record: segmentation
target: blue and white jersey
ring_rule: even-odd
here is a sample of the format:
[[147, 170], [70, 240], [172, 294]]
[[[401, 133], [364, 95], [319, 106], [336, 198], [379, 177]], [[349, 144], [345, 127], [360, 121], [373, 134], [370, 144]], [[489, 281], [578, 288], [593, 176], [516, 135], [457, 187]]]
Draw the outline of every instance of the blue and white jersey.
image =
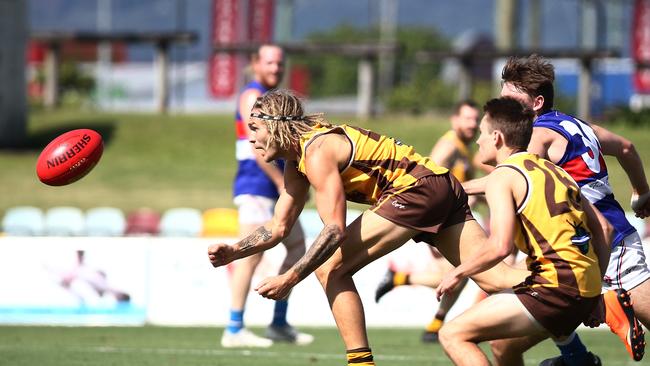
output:
[[[235, 123], [237, 139], [236, 144], [236, 158], [238, 162], [238, 167], [233, 186], [233, 195], [236, 196], [244, 194], [248, 194], [262, 196], [274, 199], [278, 198], [279, 194], [275, 185], [258, 165], [255, 159], [253, 148], [248, 139], [247, 131], [244, 120], [239, 111], [239, 107], [241, 96], [246, 90], [253, 89], [259, 90], [262, 94], [269, 90], [256, 81], [250, 81], [241, 91], [237, 101], [237, 109], [235, 117]], [[278, 169], [283, 170], [283, 162], [278, 160]]]
[[599, 142], [592, 128], [587, 123], [569, 115], [556, 111], [550, 111], [542, 115], [538, 116], [533, 125], [535, 127], [541, 127], [550, 129], [562, 135], [568, 142], [564, 155], [557, 164], [570, 174], [581, 188], [582, 193], [608, 220], [614, 228], [615, 234], [612, 244], [614, 246], [621, 242], [627, 235], [635, 232], [635, 228], [627, 221], [624, 210], [616, 200], [608, 180], [608, 173]]

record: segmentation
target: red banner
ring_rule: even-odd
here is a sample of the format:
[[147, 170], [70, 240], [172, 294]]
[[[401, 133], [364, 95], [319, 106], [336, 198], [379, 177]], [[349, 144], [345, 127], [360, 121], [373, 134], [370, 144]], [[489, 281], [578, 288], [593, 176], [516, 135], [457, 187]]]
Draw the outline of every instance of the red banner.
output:
[[638, 93], [650, 93], [650, 0], [636, 0], [634, 6], [634, 15], [632, 31], [632, 57], [636, 64], [636, 70], [634, 76], [634, 81], [635, 87]]
[[273, 38], [273, 24], [275, 4], [275, 0], [249, 0], [248, 15], [248, 40], [257, 43], [269, 43]]
[[[239, 29], [241, 8], [239, 0], [213, 0], [212, 21], [211, 44], [225, 44], [238, 42], [241, 39]], [[237, 84], [237, 78], [239, 73], [236, 54], [223, 52], [224, 53], [214, 53], [209, 60], [208, 73], [208, 81], [211, 94], [215, 97], [220, 98], [232, 96], [235, 92]]]

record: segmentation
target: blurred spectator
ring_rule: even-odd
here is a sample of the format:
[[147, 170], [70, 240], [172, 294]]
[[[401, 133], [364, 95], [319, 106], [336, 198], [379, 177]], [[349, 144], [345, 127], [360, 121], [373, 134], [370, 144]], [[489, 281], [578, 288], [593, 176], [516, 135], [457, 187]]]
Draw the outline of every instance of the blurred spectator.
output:
[[[236, 130], [237, 134], [236, 153], [238, 168], [234, 183], [234, 202], [238, 208], [238, 214], [240, 237], [244, 238], [271, 220], [275, 203], [279, 196], [278, 191], [284, 189], [283, 166], [265, 162], [252, 147], [249, 141], [250, 130], [248, 126], [249, 116], [253, 106], [263, 93], [278, 86], [282, 79], [284, 71], [284, 52], [280, 47], [273, 45], [263, 45], [252, 55], [251, 64], [254, 79], [244, 87], [239, 97], [236, 114]], [[267, 329], [266, 338], [259, 337], [244, 327], [244, 312], [253, 274], [262, 257], [261, 253], [236, 261], [231, 280], [231, 306], [229, 322], [220, 341], [223, 347], [270, 347], [272, 340], [289, 342], [297, 344], [309, 344], [314, 340], [311, 335], [298, 332], [288, 324], [286, 317], [288, 303], [286, 299], [276, 301], [272, 323]], [[283, 243], [287, 250], [287, 255], [280, 269], [281, 273], [287, 270], [305, 253], [305, 238], [300, 224], [296, 223], [291, 234]]]

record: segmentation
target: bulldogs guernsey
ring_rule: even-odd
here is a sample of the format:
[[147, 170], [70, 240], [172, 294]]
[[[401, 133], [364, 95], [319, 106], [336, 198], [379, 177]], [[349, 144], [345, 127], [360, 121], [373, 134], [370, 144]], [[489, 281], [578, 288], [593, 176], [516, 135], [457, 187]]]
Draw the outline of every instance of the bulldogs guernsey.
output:
[[562, 135], [568, 142], [564, 156], [556, 163], [572, 176], [580, 187], [583, 195], [605, 216], [615, 229], [615, 235], [613, 239], [612, 246], [619, 244], [626, 236], [635, 232], [635, 228], [627, 221], [624, 211], [615, 198], [608, 180], [607, 168], [601, 152], [600, 144], [592, 128], [586, 123], [576, 118], [557, 111], [550, 111], [536, 118], [533, 126], [548, 128]]
[[[233, 197], [240, 195], [247, 194], [268, 197], [276, 200], [279, 196], [276, 186], [261, 169], [256, 162], [253, 149], [248, 139], [245, 123], [237, 107], [235, 122], [237, 139], [236, 146], [236, 158], [238, 162], [238, 167], [233, 186]], [[237, 104], [239, 107], [239, 99], [244, 91], [250, 89], [258, 89], [262, 94], [269, 90], [256, 81], [250, 81], [242, 90], [238, 99]], [[283, 170], [283, 161], [277, 161], [278, 168]]]

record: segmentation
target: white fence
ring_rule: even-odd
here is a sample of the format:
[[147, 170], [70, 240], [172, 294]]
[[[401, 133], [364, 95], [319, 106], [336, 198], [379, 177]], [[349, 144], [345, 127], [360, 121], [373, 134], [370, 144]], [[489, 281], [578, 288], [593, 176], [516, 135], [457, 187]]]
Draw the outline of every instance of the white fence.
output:
[[[223, 239], [202, 239], [142, 237], [109, 238], [0, 237], [0, 324], [95, 325], [184, 325], [217, 326], [226, 324], [229, 312], [230, 296], [228, 281], [230, 267], [212, 268], [207, 258], [207, 244]], [[365, 306], [368, 326], [407, 326], [422, 327], [431, 319], [437, 308], [433, 289], [413, 286], [400, 287], [387, 294], [378, 305], [374, 300], [375, 288], [390, 264], [395, 268], [416, 271], [429, 269], [433, 265], [428, 247], [422, 243], [409, 242], [394, 252], [372, 263], [355, 275], [354, 279]], [[319, 326], [335, 326], [322, 288], [313, 274], [305, 280], [296, 286], [291, 296], [288, 315], [289, 321], [296, 325]], [[273, 302], [250, 291], [245, 319], [247, 325], [265, 325], [270, 322], [273, 311]], [[253, 286], [263, 278], [276, 273], [284, 256], [284, 248], [280, 245], [267, 252], [253, 279]], [[478, 289], [471, 281], [450, 313], [448, 318], [452, 318], [474, 303]], [[79, 264], [79, 253], [83, 253], [83, 265]], [[646, 252], [650, 254], [650, 245], [645, 242]], [[233, 242], [233, 238], [224, 238], [224, 242]]]
[[[169, 325], [222, 325], [227, 322], [230, 299], [228, 280], [229, 267], [213, 269], [207, 258], [207, 245], [220, 239], [204, 239], [137, 237], [112, 238], [62, 237], [1, 237], [0, 242], [0, 295], [0, 324], [134, 325], [148, 324]], [[398, 288], [384, 297], [378, 305], [374, 301], [374, 290], [386, 271], [390, 261], [394, 267], [421, 271], [431, 264], [431, 256], [426, 244], [409, 242], [397, 251], [371, 264], [355, 275], [355, 280], [365, 305], [368, 324], [372, 326], [422, 326], [431, 318], [438, 306], [432, 289], [417, 287]], [[312, 274], [296, 287], [291, 296], [288, 320], [297, 325], [335, 326], [323, 290]], [[273, 302], [251, 292], [248, 299], [246, 323], [250, 325], [264, 325], [269, 323], [273, 313]], [[263, 278], [276, 273], [284, 255], [284, 248], [280, 245], [267, 252], [253, 279], [253, 286]], [[466, 298], [455, 310], [459, 311], [474, 298], [468, 291]], [[79, 264], [79, 253], [83, 253], [83, 264]], [[223, 239], [230, 243], [234, 239]]]

